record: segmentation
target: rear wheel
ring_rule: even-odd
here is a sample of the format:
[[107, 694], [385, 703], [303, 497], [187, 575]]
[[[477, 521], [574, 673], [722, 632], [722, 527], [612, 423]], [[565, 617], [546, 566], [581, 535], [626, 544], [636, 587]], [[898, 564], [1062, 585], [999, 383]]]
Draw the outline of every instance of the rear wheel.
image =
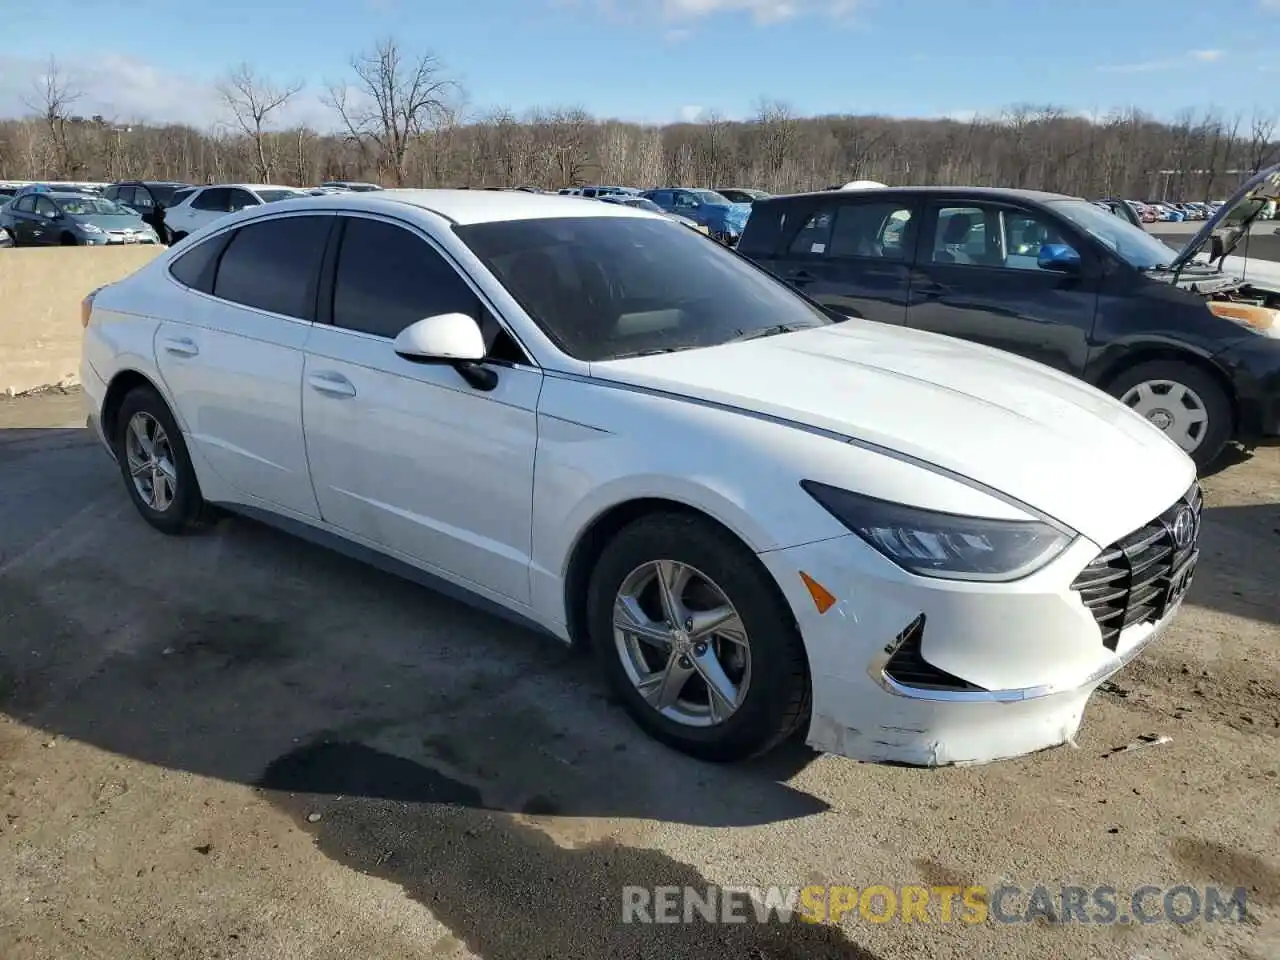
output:
[[735, 761], [766, 752], [792, 734], [808, 713], [808, 676], [802, 642], [791, 612], [768, 573], [751, 553], [726, 532], [697, 516], [657, 514], [641, 518], [619, 532], [604, 552], [589, 583], [588, 622], [592, 644], [607, 680], [637, 723], [657, 739], [678, 750], [712, 761]]
[[79, 242], [73, 234], [69, 233], [63, 233], [60, 238], [60, 245], [65, 246], [70, 246], [79, 245]]
[[137, 386], [125, 396], [116, 415], [114, 448], [127, 490], [141, 516], [156, 529], [171, 535], [181, 534], [202, 526], [211, 518], [211, 512], [204, 502], [182, 434], [168, 407], [157, 391], [149, 386]]
[[1216, 460], [1232, 436], [1234, 428], [1231, 399], [1213, 375], [1183, 361], [1159, 360], [1140, 364], [1121, 373], [1108, 387], [1109, 392], [1163, 431], [1193, 459], [1199, 468], [1208, 467]]

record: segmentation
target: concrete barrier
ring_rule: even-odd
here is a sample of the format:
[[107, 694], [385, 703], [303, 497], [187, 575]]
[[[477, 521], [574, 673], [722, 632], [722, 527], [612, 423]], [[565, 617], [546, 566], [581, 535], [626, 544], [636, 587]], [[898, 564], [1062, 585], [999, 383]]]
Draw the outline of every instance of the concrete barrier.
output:
[[90, 291], [128, 276], [167, 248], [149, 245], [112, 248], [75, 247], [0, 249], [0, 392], [19, 393], [47, 385], [77, 383], [81, 340], [80, 302]]

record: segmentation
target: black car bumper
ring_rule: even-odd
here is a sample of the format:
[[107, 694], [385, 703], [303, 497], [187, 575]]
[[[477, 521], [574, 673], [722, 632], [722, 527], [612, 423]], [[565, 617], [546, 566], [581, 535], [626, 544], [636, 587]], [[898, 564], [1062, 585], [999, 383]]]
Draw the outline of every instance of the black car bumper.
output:
[[1263, 439], [1280, 437], [1280, 339], [1271, 336], [1255, 335], [1230, 347], [1215, 358], [1231, 379], [1237, 403], [1237, 438], [1246, 444]]

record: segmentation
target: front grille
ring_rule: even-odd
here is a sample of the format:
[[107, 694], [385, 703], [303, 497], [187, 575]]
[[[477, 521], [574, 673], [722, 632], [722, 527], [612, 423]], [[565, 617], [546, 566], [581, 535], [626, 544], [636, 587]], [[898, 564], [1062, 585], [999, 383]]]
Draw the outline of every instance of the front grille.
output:
[[903, 686], [919, 689], [973, 691], [982, 689], [927, 662], [923, 657], [921, 647], [926, 618], [922, 613], [907, 626], [889, 646], [885, 652], [893, 651], [883, 670], [884, 674]]
[[[1078, 592], [1100, 628], [1104, 647], [1116, 651], [1121, 631], [1136, 624], [1159, 621], [1178, 597], [1169, 598], [1171, 577], [1195, 561], [1203, 501], [1200, 488], [1197, 482], [1174, 504], [1153, 520], [1106, 548], [1073, 581], [1072, 588]], [[1194, 520], [1189, 543], [1179, 547], [1175, 539], [1174, 521], [1183, 508], [1190, 508]]]

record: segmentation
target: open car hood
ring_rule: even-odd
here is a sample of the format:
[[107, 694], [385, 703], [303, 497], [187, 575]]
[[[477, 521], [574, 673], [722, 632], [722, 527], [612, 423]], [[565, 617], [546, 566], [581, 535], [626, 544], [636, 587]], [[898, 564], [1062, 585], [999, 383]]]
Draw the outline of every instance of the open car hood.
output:
[[1170, 266], [1175, 270], [1181, 269], [1206, 248], [1215, 232], [1222, 230], [1223, 257], [1229, 256], [1248, 231], [1249, 226], [1260, 209], [1270, 200], [1280, 199], [1280, 163], [1254, 174], [1211, 218], [1207, 220], [1175, 258]]

